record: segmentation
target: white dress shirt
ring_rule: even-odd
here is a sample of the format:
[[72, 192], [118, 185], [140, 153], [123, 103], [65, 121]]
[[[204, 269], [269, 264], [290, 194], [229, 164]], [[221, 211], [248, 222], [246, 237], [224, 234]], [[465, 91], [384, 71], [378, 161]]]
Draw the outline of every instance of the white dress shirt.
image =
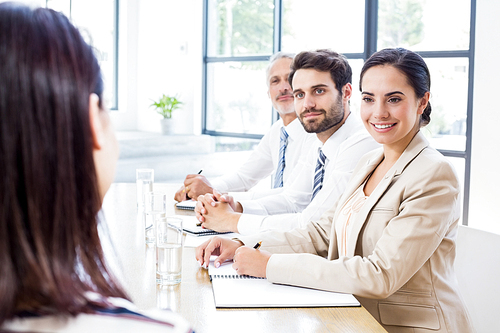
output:
[[[282, 119], [279, 119], [264, 136], [259, 143], [248, 159], [236, 172], [224, 175], [211, 181], [212, 187], [222, 193], [235, 192], [246, 192], [254, 186], [261, 180], [275, 174], [279, 161], [280, 139], [280, 133], [281, 129], [284, 125]], [[284, 187], [292, 181], [297, 173], [291, 172], [299, 161], [300, 157], [307, 153], [317, 139], [315, 135], [306, 132], [297, 118], [284, 127], [288, 134], [288, 143], [285, 155], [285, 168], [283, 174], [283, 179]], [[282, 192], [282, 188], [251, 192], [242, 196], [234, 195], [237, 199], [242, 197], [249, 198], [259, 198], [270, 194]]]
[[[297, 176], [291, 184], [285, 186], [281, 193], [256, 200], [244, 200], [240, 201], [243, 208], [243, 213], [240, 217], [238, 224], [238, 232], [244, 235], [269, 230], [277, 230], [285, 231], [298, 227], [305, 226], [307, 222], [319, 219], [322, 214], [337, 201], [343, 192], [359, 159], [367, 152], [380, 147], [368, 133], [362, 124], [358, 115], [351, 114], [343, 125], [322, 145], [320, 141], [316, 139], [316, 147], [311, 149], [309, 155], [296, 168]], [[315, 169], [320, 147], [327, 157], [322, 188], [311, 202]]]

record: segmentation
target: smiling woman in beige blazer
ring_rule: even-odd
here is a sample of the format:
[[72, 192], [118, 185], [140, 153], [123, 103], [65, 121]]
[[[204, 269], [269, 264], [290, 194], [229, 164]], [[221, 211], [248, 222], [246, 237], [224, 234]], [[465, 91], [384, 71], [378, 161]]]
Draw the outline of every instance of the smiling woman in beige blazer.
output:
[[[310, 222], [306, 228], [284, 233], [272, 232], [242, 238], [238, 241], [214, 238], [199, 247], [196, 255], [201, 265], [207, 266], [210, 254], [219, 255], [215, 266], [227, 259], [234, 258], [233, 266], [239, 273], [265, 277], [272, 282], [354, 294], [368, 311], [390, 332], [473, 332], [467, 313], [460, 296], [453, 268], [457, 227], [460, 214], [458, 181], [453, 166], [438, 152], [430, 146], [419, 129], [430, 121], [430, 73], [423, 59], [414, 52], [403, 49], [386, 49], [376, 53], [364, 64], [361, 74], [360, 87], [362, 95], [361, 116], [363, 123], [375, 140], [383, 145], [383, 149], [365, 155], [356, 168], [344, 194], [335, 205], [316, 222]], [[262, 250], [255, 250], [242, 244], [252, 245], [262, 240]], [[307, 70], [294, 62], [291, 74]]]

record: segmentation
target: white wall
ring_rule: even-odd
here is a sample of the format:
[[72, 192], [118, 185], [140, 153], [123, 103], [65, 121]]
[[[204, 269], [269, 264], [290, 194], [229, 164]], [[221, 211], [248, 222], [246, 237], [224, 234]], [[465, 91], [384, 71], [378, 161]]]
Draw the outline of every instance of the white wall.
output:
[[500, 90], [500, 66], [498, 57], [500, 53], [500, 43], [496, 37], [500, 35], [500, 2], [496, 0], [477, 0], [476, 33], [474, 97], [473, 138], [472, 142], [470, 208], [469, 225], [473, 227], [493, 232], [500, 233], [500, 152], [499, 143], [500, 109], [498, 101], [498, 97]]
[[115, 129], [121, 131], [132, 130], [160, 132], [159, 116], [150, 106], [153, 99], [157, 99], [163, 94], [177, 95], [184, 104], [181, 109], [174, 112], [173, 117], [176, 122], [175, 134], [201, 134], [201, 128], [202, 30], [202, 2], [198, 0], [185, 0], [181, 1], [171, 0], [162, 1], [154, 0], [126, 0], [121, 3], [120, 13], [119, 112], [113, 113]]

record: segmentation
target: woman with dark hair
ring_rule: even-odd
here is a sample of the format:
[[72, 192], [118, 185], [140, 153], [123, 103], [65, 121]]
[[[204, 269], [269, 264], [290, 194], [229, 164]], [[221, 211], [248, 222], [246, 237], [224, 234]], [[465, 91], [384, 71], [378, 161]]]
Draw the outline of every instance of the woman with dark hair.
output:
[[[363, 66], [360, 83], [362, 98], [360, 114], [366, 129], [383, 148], [365, 155], [358, 164], [344, 193], [337, 203], [316, 222], [311, 222], [304, 228], [284, 233], [272, 232], [232, 240], [215, 237], [198, 247], [195, 256], [202, 266], [208, 265], [211, 254], [217, 254], [216, 265], [227, 259], [234, 259], [233, 267], [241, 274], [265, 277], [272, 282], [354, 294], [360, 302], [383, 326], [388, 332], [473, 332], [470, 321], [460, 296], [453, 268], [456, 237], [460, 215], [458, 178], [450, 162], [436, 150], [430, 147], [420, 129], [430, 121], [430, 73], [424, 61], [417, 53], [403, 49], [386, 49], [373, 54]], [[262, 240], [261, 251], [243, 245], [252, 245]]]
[[1, 3], [0, 8], [0, 155], [0, 275], [0, 330], [17, 331], [88, 331], [95, 329], [125, 332], [190, 332], [189, 324], [171, 312], [141, 312], [135, 308], [108, 268], [104, 259], [98, 232], [98, 214], [104, 196], [113, 180], [118, 153], [118, 147], [109, 116], [102, 103], [103, 86], [99, 66], [90, 46], [85, 43], [76, 28], [61, 14], [44, 8], [32, 9], [21, 4]]

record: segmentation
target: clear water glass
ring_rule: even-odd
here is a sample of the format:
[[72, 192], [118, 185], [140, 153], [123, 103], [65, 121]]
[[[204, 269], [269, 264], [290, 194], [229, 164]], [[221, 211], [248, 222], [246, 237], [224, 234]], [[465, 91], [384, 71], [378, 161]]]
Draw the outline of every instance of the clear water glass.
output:
[[157, 283], [161, 285], [174, 285], [181, 282], [182, 261], [183, 241], [182, 219], [175, 217], [165, 217], [159, 219], [157, 225], [156, 243], [157, 259]]
[[144, 217], [145, 235], [145, 240], [147, 244], [154, 244], [155, 242], [156, 228], [157, 220], [165, 216], [166, 210], [166, 194], [161, 192], [149, 192], [144, 195], [145, 201]]
[[137, 206], [138, 210], [143, 209], [144, 207], [144, 196], [145, 194], [153, 191], [154, 175], [154, 169], [136, 169], [136, 178], [137, 200]]

